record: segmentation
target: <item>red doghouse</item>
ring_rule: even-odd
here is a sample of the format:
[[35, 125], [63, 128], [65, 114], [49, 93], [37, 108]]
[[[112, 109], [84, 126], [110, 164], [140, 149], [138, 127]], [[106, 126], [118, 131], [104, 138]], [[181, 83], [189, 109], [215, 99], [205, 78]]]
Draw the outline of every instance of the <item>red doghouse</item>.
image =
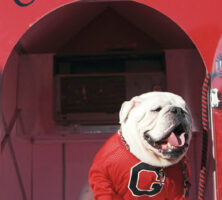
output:
[[222, 31], [221, 14], [222, 2], [218, 0], [208, 1], [174, 0], [170, 1], [156, 0], [121, 0], [82, 0], [78, 1], [70, 0], [9, 0], [1, 2], [0, 10], [0, 26], [1, 112], [0, 199], [5, 200], [69, 200], [77, 199], [87, 180], [89, 167], [95, 154], [103, 144], [118, 128], [118, 111], [122, 102], [138, 94], [154, 90], [170, 91], [181, 95], [188, 103], [193, 115], [193, 139], [188, 155], [191, 167], [192, 186], [190, 193], [190, 199], [222, 199], [222, 184], [219, 180], [222, 176], [222, 159], [218, 153], [222, 150], [221, 125], [221, 114], [222, 44], [221, 35]]

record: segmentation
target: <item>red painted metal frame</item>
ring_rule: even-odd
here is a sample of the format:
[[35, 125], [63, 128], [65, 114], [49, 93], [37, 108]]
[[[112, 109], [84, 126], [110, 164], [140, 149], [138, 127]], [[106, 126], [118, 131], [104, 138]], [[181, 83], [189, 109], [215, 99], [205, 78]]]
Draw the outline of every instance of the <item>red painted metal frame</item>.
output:
[[[217, 184], [216, 191], [218, 199], [221, 199], [222, 195], [222, 185], [220, 179], [221, 181], [222, 173], [222, 158], [220, 154], [222, 147], [221, 127], [222, 123], [222, 104], [220, 103], [219, 103], [218, 107], [212, 108], [212, 126], [213, 126], [212, 130], [214, 133], [214, 142], [215, 150], [214, 150], [216, 161], [216, 186]], [[222, 93], [222, 69], [220, 63], [221, 63], [222, 55], [222, 37], [221, 37], [218, 43], [217, 50], [216, 48], [214, 59], [211, 75], [211, 88], [214, 89], [218, 89], [218, 96], [220, 101], [222, 101], [221, 95]]]
[[[169, 1], [157, 0], [138, 0], [134, 1], [153, 8], [166, 15], [183, 29], [194, 43], [199, 51], [209, 72], [211, 71], [213, 58], [218, 41], [222, 31], [222, 24], [221, 20], [222, 14], [220, 9], [222, 5], [222, 1], [218, 0], [209, 1], [205, 0], [184, 0], [180, 1], [174, 0]], [[50, 0], [46, 1], [42, 0], [35, 0], [28, 6], [22, 7], [15, 3], [15, 0], [9, 0], [1, 3], [0, 10], [0, 42], [1, 46], [0, 51], [1, 58], [0, 59], [0, 66], [3, 71], [6, 62], [11, 51], [24, 33], [34, 24], [40, 19], [49, 13], [58, 8], [70, 3], [77, 2], [72, 0]], [[16, 1], [26, 3], [31, 2], [31, 0], [18, 0]], [[88, 1], [93, 2], [93, 0], [84, 0], [84, 3]], [[102, 0], [94, 0], [96, 3]]]
[[[136, 0], [134, 1], [151, 7], [164, 14], [181, 27], [193, 42], [200, 53], [205, 64], [207, 72], [211, 73], [214, 60], [215, 53], [219, 39], [222, 33], [222, 11], [221, 13], [222, 4], [222, 0], [211, 0], [213, 1], [205, 0], [172, 0], [168, 1], [164, 0]], [[9, 0], [0, 2], [0, 68], [3, 73], [4, 68], [8, 58], [12, 50], [24, 33], [35, 23], [49, 13], [67, 4], [77, 2], [73, 0]], [[222, 149], [221, 143], [219, 140], [221, 133], [221, 116], [222, 114], [220, 110], [216, 110], [213, 114], [215, 118], [214, 123], [216, 143], [215, 147], [217, 171], [217, 180], [222, 179], [222, 159], [219, 158], [218, 154]], [[218, 197], [222, 195], [222, 183], [218, 181], [217, 182]], [[212, 85], [219, 87], [219, 82], [222, 80], [215, 80], [215, 84]], [[87, 0], [93, 2], [98, 2], [102, 0]]]

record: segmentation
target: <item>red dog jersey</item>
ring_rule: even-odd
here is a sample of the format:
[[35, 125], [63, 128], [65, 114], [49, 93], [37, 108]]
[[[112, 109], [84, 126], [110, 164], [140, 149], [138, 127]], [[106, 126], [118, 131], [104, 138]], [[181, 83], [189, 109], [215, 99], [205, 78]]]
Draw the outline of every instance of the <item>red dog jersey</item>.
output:
[[110, 138], [96, 155], [89, 173], [89, 184], [93, 191], [95, 200], [133, 200], [137, 199], [142, 200], [182, 200], [184, 195], [184, 183], [183, 168], [181, 162], [172, 166], [164, 168], [156, 168], [142, 162], [129, 152], [123, 144], [119, 135], [116, 133]]

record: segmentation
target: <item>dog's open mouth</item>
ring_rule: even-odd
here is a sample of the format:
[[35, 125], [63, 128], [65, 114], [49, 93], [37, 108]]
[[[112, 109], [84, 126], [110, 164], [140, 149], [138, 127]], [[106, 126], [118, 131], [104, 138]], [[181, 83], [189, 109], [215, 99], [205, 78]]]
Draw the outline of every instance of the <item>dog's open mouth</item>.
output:
[[144, 137], [147, 142], [161, 153], [164, 155], [171, 157], [169, 158], [173, 158], [177, 157], [183, 153], [188, 144], [186, 143], [188, 135], [184, 126], [185, 125], [179, 124], [172, 128], [167, 135], [167, 136], [159, 141], [155, 141], [151, 138], [147, 132], [144, 133]]

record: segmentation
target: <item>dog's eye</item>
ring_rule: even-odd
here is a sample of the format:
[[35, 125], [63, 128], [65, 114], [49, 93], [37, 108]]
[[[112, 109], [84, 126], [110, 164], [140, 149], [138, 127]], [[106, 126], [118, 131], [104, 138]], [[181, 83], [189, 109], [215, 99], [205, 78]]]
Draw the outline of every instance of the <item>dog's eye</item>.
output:
[[160, 107], [158, 107], [152, 110], [154, 112], [158, 112], [163, 108]]

